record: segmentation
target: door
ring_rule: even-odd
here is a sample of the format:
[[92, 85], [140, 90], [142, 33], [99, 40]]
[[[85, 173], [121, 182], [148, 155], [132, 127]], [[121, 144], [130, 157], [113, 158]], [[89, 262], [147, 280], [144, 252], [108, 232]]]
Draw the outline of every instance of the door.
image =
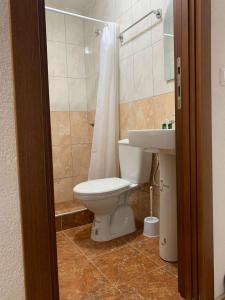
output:
[[212, 300], [214, 297], [213, 284], [214, 279], [213, 272], [213, 235], [212, 200], [212, 171], [211, 118], [211, 0], [174, 0], [175, 45], [176, 81], [176, 125], [177, 181], [178, 219], [179, 286], [179, 290], [182, 296], [186, 299], [197, 299]]

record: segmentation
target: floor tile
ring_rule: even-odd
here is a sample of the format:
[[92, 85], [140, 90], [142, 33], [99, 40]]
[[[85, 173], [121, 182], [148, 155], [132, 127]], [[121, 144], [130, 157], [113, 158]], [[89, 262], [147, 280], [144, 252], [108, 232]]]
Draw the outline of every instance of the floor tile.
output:
[[113, 250], [119, 249], [127, 245], [136, 239], [138, 239], [138, 236], [142, 234], [141, 233], [140, 231], [136, 231], [135, 233], [115, 239], [110, 241], [104, 242], [96, 242], [90, 239], [91, 229], [91, 224], [87, 224], [89, 225], [86, 225], [67, 230], [66, 229], [65, 233], [69, 238], [75, 242], [75, 243], [86, 256], [91, 257], [96, 257], [96, 256], [105, 254]]
[[142, 255], [134, 249], [129, 246], [113, 251], [103, 256], [96, 257], [92, 260], [95, 265], [103, 272], [105, 276], [115, 284], [118, 285], [122, 282], [125, 282], [135, 280], [135, 278], [141, 274], [144, 276], [148, 276], [149, 273], [159, 268], [156, 264], [147, 257]]
[[83, 255], [81, 253], [73, 244], [72, 242], [65, 237], [63, 233], [60, 234], [57, 234], [58, 252], [58, 264], [59, 278], [60, 300], [77, 300], [84, 299], [91, 300], [100, 299], [104, 296], [102, 299], [120, 299], [117, 297], [123, 297], [120, 291], [114, 287], [110, 281], [106, 279], [104, 275]]
[[91, 225], [85, 225], [76, 228], [57, 233], [57, 247], [59, 276], [60, 296], [60, 300], [137, 300], [141, 299], [152, 300], [176, 300], [181, 299], [178, 293], [177, 280], [177, 264], [159, 263], [160, 259], [158, 256], [159, 247], [157, 238], [151, 239], [144, 237], [141, 230], [127, 236], [108, 242], [103, 243], [95, 242], [90, 239]]
[[131, 246], [137, 250], [141, 255], [146, 255], [153, 261], [157, 264], [162, 267], [167, 265], [167, 262], [166, 262], [160, 258], [159, 253], [159, 238], [146, 238], [141, 241], [136, 243], [133, 243]]
[[144, 299], [159, 300], [176, 300], [181, 299], [178, 292], [178, 286], [177, 280], [174, 276], [167, 272], [160, 269], [150, 272], [147, 274], [141, 274], [137, 275], [135, 279], [124, 281], [119, 281], [118, 287], [122, 292], [123, 294], [128, 291], [132, 290], [134, 294], [136, 293], [141, 295]]

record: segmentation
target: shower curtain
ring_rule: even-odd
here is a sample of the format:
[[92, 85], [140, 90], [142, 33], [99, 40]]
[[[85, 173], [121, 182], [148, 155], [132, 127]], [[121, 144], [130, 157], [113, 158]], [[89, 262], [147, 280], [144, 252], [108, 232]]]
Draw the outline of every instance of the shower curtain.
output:
[[94, 130], [91, 154], [91, 159], [89, 173], [89, 180], [111, 177], [114, 177], [118, 175], [118, 147], [117, 143], [119, 138], [119, 79], [118, 37], [118, 25], [110, 23], [106, 25], [103, 30], [100, 48], [100, 61], [99, 78], [97, 96], [97, 101]]

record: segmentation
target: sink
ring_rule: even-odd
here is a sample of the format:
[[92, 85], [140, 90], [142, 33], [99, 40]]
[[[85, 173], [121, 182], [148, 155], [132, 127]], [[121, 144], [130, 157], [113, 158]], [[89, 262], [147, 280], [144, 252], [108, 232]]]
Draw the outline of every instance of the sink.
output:
[[171, 262], [177, 261], [177, 209], [176, 186], [176, 173], [175, 138], [175, 130], [171, 129], [147, 129], [143, 130], [128, 130], [129, 145], [144, 148], [147, 152], [158, 153], [160, 172], [160, 210], [159, 214], [160, 222], [160, 237], [159, 241], [160, 257], [165, 260]]
[[175, 130], [173, 129], [146, 129], [142, 130], [128, 130], [129, 141], [130, 145], [140, 147], [151, 149], [153, 150], [152, 152], [168, 151], [175, 152]]

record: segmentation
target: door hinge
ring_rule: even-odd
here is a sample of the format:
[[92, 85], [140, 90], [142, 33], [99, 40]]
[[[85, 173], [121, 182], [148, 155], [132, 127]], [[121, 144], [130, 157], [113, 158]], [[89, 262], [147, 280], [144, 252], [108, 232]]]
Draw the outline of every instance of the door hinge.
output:
[[182, 74], [181, 65], [181, 58], [179, 57], [177, 57], [176, 65], [177, 85], [177, 109], [180, 110], [182, 109], [182, 83], [181, 79]]

